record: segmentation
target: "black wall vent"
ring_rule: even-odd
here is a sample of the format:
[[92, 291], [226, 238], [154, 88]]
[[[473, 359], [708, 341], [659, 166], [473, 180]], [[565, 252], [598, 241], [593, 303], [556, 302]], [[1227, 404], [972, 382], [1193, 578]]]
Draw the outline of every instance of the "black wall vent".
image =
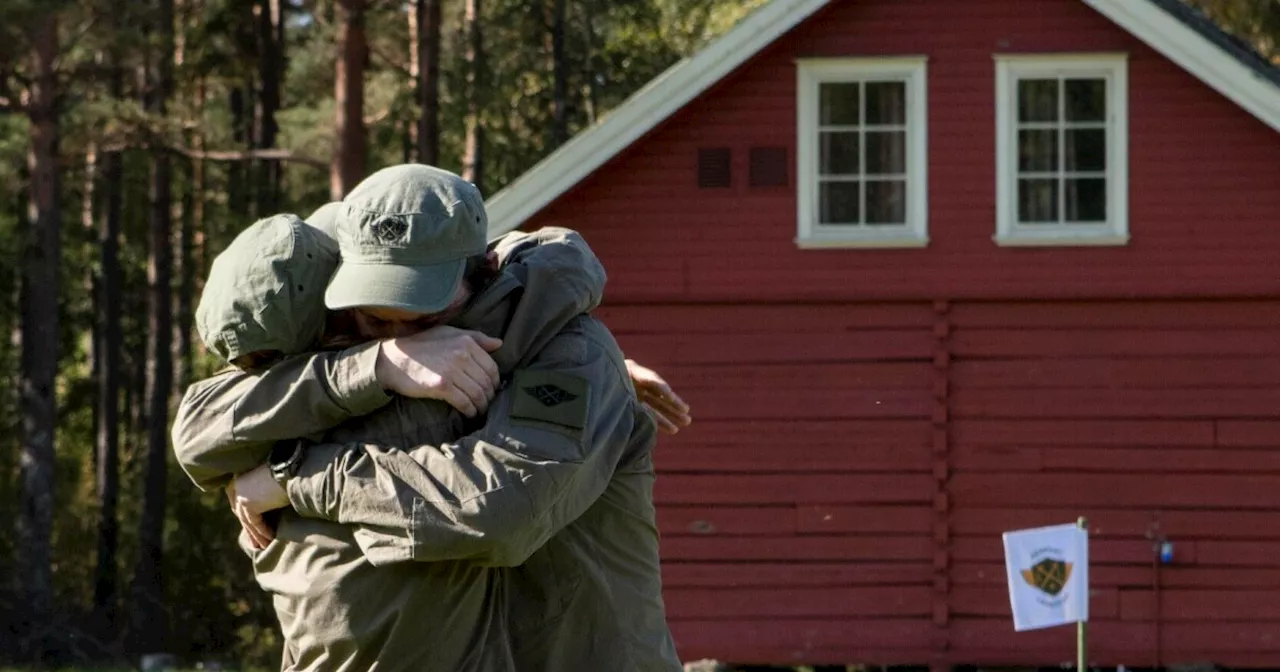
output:
[[751, 187], [779, 187], [788, 185], [787, 156], [787, 151], [785, 147], [754, 147], [749, 150], [749, 183]]
[[729, 148], [699, 148], [698, 153], [698, 188], [726, 188], [731, 186], [731, 153]]

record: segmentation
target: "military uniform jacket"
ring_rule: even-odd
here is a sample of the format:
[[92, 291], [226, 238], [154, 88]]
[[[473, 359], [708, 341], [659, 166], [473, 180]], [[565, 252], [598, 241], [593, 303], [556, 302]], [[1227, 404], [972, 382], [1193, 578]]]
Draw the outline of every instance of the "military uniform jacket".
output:
[[563, 230], [544, 230], [535, 235], [511, 234], [496, 245], [505, 265], [499, 279], [476, 298], [455, 324], [501, 337], [505, 344], [496, 354], [504, 386], [477, 427], [441, 402], [387, 397], [374, 380], [375, 345], [293, 358], [259, 375], [230, 372], [191, 387], [175, 420], [174, 439], [179, 462], [196, 483], [207, 490], [264, 461], [273, 441], [304, 435], [320, 436], [327, 442], [312, 447], [287, 489], [294, 510], [282, 514], [275, 543], [252, 554], [258, 582], [269, 592], [286, 638], [284, 669], [348, 670], [680, 670], [661, 603], [656, 528], [652, 503], [654, 424], [636, 401], [619, 348], [602, 324], [585, 314], [599, 302], [605, 274], [580, 237]]

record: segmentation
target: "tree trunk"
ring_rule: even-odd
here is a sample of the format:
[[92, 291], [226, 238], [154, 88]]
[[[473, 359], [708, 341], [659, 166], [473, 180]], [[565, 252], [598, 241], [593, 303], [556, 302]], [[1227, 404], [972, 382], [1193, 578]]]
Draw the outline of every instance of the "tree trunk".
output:
[[[193, 312], [192, 288], [194, 272], [192, 256], [193, 239], [194, 177], [194, 159], [178, 159], [182, 177], [181, 183], [185, 188], [180, 199], [174, 200], [172, 220], [179, 222], [179, 232], [175, 252], [178, 286], [172, 343], [173, 368], [174, 374], [170, 400], [175, 405], [193, 376], [192, 352]], [[175, 30], [175, 48], [174, 59], [175, 69], [180, 72], [184, 69], [186, 34], [189, 28], [190, 0], [175, 0], [175, 25], [181, 28]], [[190, 128], [184, 135], [186, 146], [191, 147], [200, 124], [197, 119], [185, 119]], [[175, 93], [179, 97], [195, 94], [194, 88], [184, 86]], [[198, 100], [194, 110], [203, 110]]]
[[585, 98], [583, 102], [586, 126], [590, 126], [595, 124], [597, 117], [597, 96], [596, 75], [597, 61], [594, 13], [585, 7], [581, 7], [581, 11], [583, 19], [583, 32], [585, 51], [583, 60], [584, 70], [580, 75], [585, 83]]
[[364, 68], [367, 57], [367, 46], [365, 32], [366, 0], [339, 0], [335, 3], [338, 55], [336, 62], [335, 91], [336, 115], [335, 121], [336, 141], [331, 167], [331, 200], [341, 200], [362, 177], [364, 172], [367, 137], [363, 119], [363, 98]]
[[[168, 445], [168, 408], [172, 379], [172, 242], [170, 157], [165, 149], [153, 152], [150, 191], [150, 250], [148, 264], [148, 279], [150, 303], [147, 343], [147, 440], [142, 507], [139, 530], [139, 552], [133, 584], [133, 640], [141, 653], [163, 650], [166, 640], [164, 597], [164, 582], [162, 574], [163, 536]], [[157, 116], [164, 117], [173, 85], [173, 0], [158, 0], [156, 33], [160, 38], [160, 52], [157, 57], [151, 109]]]
[[[199, 296], [203, 284], [202, 279], [207, 274], [207, 233], [205, 227], [206, 165], [204, 159], [195, 159], [193, 165], [193, 182], [191, 188], [195, 195], [192, 211], [193, 223], [193, 272], [195, 280], [192, 296]], [[207, 99], [207, 86], [205, 80], [202, 76], [197, 82], [197, 106], [203, 108]], [[196, 127], [194, 148], [202, 153], [206, 148], [204, 128]]]
[[[96, 227], [95, 216], [95, 200], [97, 196], [98, 164], [98, 153], [97, 142], [90, 138], [86, 150], [81, 192], [81, 222], [86, 243], [94, 239]], [[96, 382], [100, 377], [100, 360], [102, 354], [100, 350], [100, 324], [94, 319], [90, 324], [87, 356], [90, 380]], [[84, 279], [85, 291], [90, 300], [90, 306], [96, 306], [100, 299], [100, 281], [93, 266], [88, 264], [84, 270]], [[94, 405], [92, 419], [92, 428], [96, 437], [100, 421], [97, 405]], [[94, 457], [94, 465], [96, 470], [96, 451]], [[91, 92], [90, 100], [94, 99]]]
[[[247, 175], [250, 161], [228, 163], [228, 206], [233, 219], [241, 226], [246, 225], [249, 211], [248, 203]], [[229, 104], [231, 115], [233, 144], [238, 147], [248, 146], [249, 142], [248, 123], [244, 89], [238, 86], [231, 89], [229, 96]]]
[[[408, 66], [410, 79], [414, 94], [415, 105], [418, 105], [421, 89], [421, 45], [422, 37], [421, 28], [423, 20], [423, 0], [414, 0], [406, 14], [408, 22], [409, 44], [409, 57]], [[420, 154], [418, 150], [420, 133], [419, 128], [422, 110], [418, 108], [416, 120], [412, 111], [404, 126], [405, 135], [402, 150], [404, 164], [418, 162]]]
[[[258, 15], [259, 71], [258, 131], [255, 144], [257, 149], [270, 149], [275, 147], [279, 130], [276, 115], [281, 106], [281, 87], [284, 74], [284, 46], [279, 39], [282, 19], [281, 10], [281, 0], [258, 0], [260, 6]], [[258, 216], [265, 216], [276, 212], [280, 204], [282, 162], [275, 160], [259, 160], [258, 165]]]
[[[106, 208], [99, 231], [100, 265], [99, 291], [95, 306], [98, 329], [98, 391], [97, 406], [98, 426], [95, 449], [98, 504], [98, 548], [95, 574], [94, 607], [97, 621], [103, 629], [102, 634], [114, 639], [116, 633], [117, 554], [119, 527], [117, 512], [119, 492], [119, 411], [121, 332], [120, 328], [121, 302], [119, 247], [122, 214], [123, 164], [120, 151], [106, 153], [103, 160], [103, 187], [106, 198]], [[113, 96], [122, 95], [118, 74], [113, 82]]]
[[439, 165], [440, 119], [440, 56], [442, 21], [442, 0], [415, 0], [414, 11], [417, 17], [415, 93], [420, 110], [416, 128], [416, 141], [418, 162], [430, 165]]
[[[59, 271], [61, 260], [61, 224], [58, 158], [59, 129], [55, 63], [58, 55], [57, 20], [54, 11], [48, 10], [36, 20], [31, 36], [34, 76], [29, 91], [30, 148], [28, 160], [30, 175], [29, 210], [30, 230], [26, 246], [20, 296], [21, 332], [21, 364], [18, 384], [20, 412], [20, 512], [17, 522], [17, 580], [24, 594], [22, 613], [36, 634], [47, 625], [52, 611], [52, 572], [51, 539], [54, 508], [54, 488], [56, 409], [55, 389], [59, 351]], [[44, 648], [38, 639], [28, 643]]]
[[186, 179], [182, 180], [186, 188], [182, 195], [179, 206], [174, 209], [178, 212], [179, 232], [176, 250], [178, 285], [174, 331], [174, 383], [172, 388], [173, 400], [178, 401], [193, 377], [193, 360], [194, 282], [195, 270], [193, 264], [194, 210], [195, 193], [193, 188], [195, 159], [185, 159], [180, 162]]
[[483, 158], [484, 134], [480, 119], [485, 85], [483, 39], [481, 22], [482, 10], [481, 0], [465, 0], [465, 29], [467, 33], [466, 61], [467, 65], [467, 97], [466, 130], [463, 167], [463, 177], [474, 184], [483, 192]]
[[549, 8], [547, 45], [550, 59], [553, 82], [551, 108], [552, 115], [548, 151], [556, 149], [568, 140], [568, 120], [567, 116], [568, 98], [567, 67], [565, 56], [565, 0], [547, 0], [551, 3]]
[[[121, 329], [121, 276], [119, 249], [123, 207], [123, 159], [120, 151], [110, 151], [103, 158], [102, 178], [105, 208], [99, 229], [100, 271], [96, 304], [98, 383], [97, 408], [98, 426], [95, 439], [96, 475], [98, 502], [98, 546], [94, 588], [94, 610], [101, 636], [113, 641], [118, 634], [116, 624], [118, 523], [117, 510], [119, 494], [119, 418]], [[119, 65], [119, 54], [113, 54], [110, 96], [117, 101], [123, 98], [123, 73]]]

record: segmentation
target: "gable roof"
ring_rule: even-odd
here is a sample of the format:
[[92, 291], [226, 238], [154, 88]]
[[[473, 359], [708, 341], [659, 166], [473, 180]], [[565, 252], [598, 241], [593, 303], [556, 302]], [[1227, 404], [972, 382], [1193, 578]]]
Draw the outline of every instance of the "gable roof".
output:
[[1252, 45], [1229, 33], [1202, 12], [1189, 5], [1183, 0], [1148, 0], [1173, 16], [1254, 71], [1258, 75], [1280, 86], [1280, 66], [1268, 60], [1256, 51]]
[[[697, 54], [678, 62], [627, 99], [596, 124], [576, 135], [486, 202], [490, 238], [514, 230], [669, 117], [832, 0], [771, 0]], [[1080, 0], [1277, 131], [1280, 131], [1280, 69], [1180, 0]]]

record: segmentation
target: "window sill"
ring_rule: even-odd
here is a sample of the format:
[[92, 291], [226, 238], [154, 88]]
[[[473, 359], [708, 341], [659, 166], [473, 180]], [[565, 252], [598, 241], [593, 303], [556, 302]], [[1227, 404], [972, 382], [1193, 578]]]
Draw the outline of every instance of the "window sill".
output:
[[1083, 235], [1077, 232], [1050, 233], [1038, 231], [1036, 235], [1022, 234], [1011, 234], [999, 235], [992, 237], [997, 245], [1004, 247], [1052, 247], [1081, 246], [1093, 247], [1110, 246], [1126, 246], [1130, 240], [1129, 235], [1111, 233], [1101, 234], [1087, 234]]
[[902, 248], [923, 248], [928, 246], [929, 238], [908, 235], [904, 235], [873, 237], [818, 237], [796, 238], [794, 242], [798, 249], [829, 249], [852, 248], [885, 249]]

